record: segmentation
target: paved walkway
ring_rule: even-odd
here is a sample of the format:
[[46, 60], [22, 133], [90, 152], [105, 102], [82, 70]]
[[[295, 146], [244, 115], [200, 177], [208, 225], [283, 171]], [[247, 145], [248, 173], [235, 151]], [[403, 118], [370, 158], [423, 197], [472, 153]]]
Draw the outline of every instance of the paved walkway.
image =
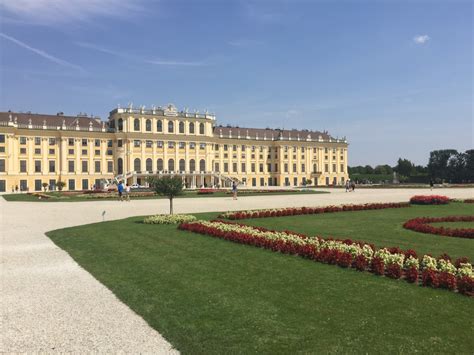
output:
[[[100, 221], [104, 210], [106, 220], [157, 213], [166, 213], [168, 209], [168, 200], [143, 200], [127, 202], [109, 201], [85, 202], [7, 202], [0, 197], [1, 269], [0, 305], [1, 309], [1, 333], [0, 352], [117, 352], [136, 353], [140, 352], [169, 353], [174, 351], [169, 343], [157, 332], [148, 326], [142, 319], [116, 298], [113, 294], [70, 258], [68, 254], [54, 245], [43, 233], [50, 230]], [[341, 189], [335, 189], [329, 194], [307, 195], [255, 196], [241, 197], [235, 202], [231, 197], [175, 199], [175, 212], [180, 213], [299, 206], [312, 206], [348, 203], [391, 202], [407, 201], [414, 194], [430, 194], [429, 189], [360, 189], [353, 193], [346, 193]], [[452, 189], [441, 189], [433, 192], [456, 198], [474, 198], [474, 189]]]

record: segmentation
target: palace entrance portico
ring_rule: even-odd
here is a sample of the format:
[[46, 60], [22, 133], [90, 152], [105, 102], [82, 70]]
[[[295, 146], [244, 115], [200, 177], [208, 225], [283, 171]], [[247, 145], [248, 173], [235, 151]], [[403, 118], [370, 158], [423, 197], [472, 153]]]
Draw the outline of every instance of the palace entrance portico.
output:
[[118, 180], [123, 180], [130, 185], [132, 184], [147, 185], [147, 178], [154, 176], [154, 177], [173, 176], [178, 176], [182, 178], [183, 184], [187, 189], [222, 187], [231, 187], [234, 180], [230, 177], [219, 173], [205, 171], [201, 172], [173, 172], [161, 171], [157, 172], [139, 171], [133, 171], [124, 175], [120, 175], [115, 178]]

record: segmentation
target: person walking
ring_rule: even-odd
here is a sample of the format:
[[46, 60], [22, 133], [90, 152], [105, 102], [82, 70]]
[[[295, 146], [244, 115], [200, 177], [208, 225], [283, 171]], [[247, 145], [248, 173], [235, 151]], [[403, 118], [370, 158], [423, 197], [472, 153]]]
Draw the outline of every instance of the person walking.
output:
[[346, 192], [349, 192], [350, 190], [350, 180], [349, 178], [346, 182], [345, 187]]
[[131, 189], [130, 185], [126, 184], [125, 191], [125, 195], [126, 201], [130, 202], [130, 197]]
[[434, 184], [434, 183], [433, 179], [430, 179], [430, 190], [433, 190]]
[[122, 181], [120, 181], [118, 187], [117, 186], [118, 190], [118, 195], [119, 201], [123, 201], [123, 195], [124, 187]]
[[233, 181], [232, 186], [233, 199], [236, 200], [237, 200], [237, 185], [235, 181]]

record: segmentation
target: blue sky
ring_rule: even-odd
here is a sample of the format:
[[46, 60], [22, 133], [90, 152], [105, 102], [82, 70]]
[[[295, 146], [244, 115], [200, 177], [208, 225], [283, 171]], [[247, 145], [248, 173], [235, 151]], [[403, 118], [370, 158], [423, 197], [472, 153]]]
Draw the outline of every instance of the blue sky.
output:
[[107, 117], [109, 111], [118, 105], [160, 105], [173, 103], [179, 108], [215, 112], [219, 123], [255, 127], [304, 128], [329, 131], [333, 136], [346, 136], [350, 144], [350, 165], [395, 163], [399, 156], [426, 165], [430, 150], [448, 148], [463, 150], [473, 148], [473, 4], [469, 1], [396, 1], [262, 0], [258, 1], [84, 0], [3, 0], [0, 4], [0, 53], [1, 63], [0, 109], [49, 113], [63, 112], [74, 115], [81, 112]]

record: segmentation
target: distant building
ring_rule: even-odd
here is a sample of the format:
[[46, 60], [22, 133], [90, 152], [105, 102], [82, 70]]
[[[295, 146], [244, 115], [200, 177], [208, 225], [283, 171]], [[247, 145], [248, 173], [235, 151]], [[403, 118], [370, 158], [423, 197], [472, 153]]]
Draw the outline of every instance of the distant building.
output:
[[57, 181], [65, 182], [65, 190], [84, 190], [120, 179], [132, 183], [144, 184], [148, 175], [180, 175], [188, 188], [219, 186], [230, 186], [233, 180], [247, 186], [263, 187], [270, 186], [303, 186], [309, 180], [318, 185], [342, 185], [347, 178], [347, 143], [345, 139], [335, 139], [326, 132], [299, 130], [261, 129], [217, 126], [214, 115], [207, 113], [191, 113], [177, 110], [173, 105], [145, 110], [141, 108], [117, 108], [111, 111], [107, 122], [84, 115], [72, 116], [6, 112], [0, 113], [0, 191], [9, 191], [17, 186], [19, 190], [40, 191], [43, 183], [47, 183], [50, 190], [55, 190]]

